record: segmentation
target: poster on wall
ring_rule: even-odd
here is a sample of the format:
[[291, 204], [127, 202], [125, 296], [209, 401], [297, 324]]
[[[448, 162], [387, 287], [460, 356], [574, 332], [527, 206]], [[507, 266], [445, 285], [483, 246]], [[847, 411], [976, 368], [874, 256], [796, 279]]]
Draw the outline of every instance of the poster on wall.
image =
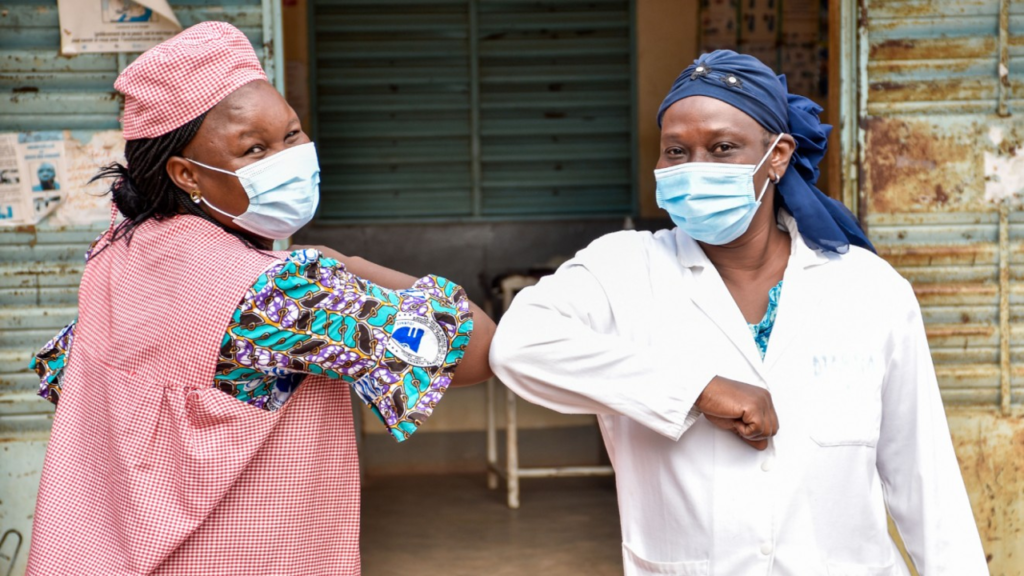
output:
[[819, 94], [819, 88], [820, 64], [817, 46], [812, 45], [806, 46], [785, 46], [784, 53], [782, 72], [786, 74], [789, 92], [804, 95], [813, 99]]
[[829, 0], [701, 0], [701, 51], [708, 52], [722, 48], [728, 48], [757, 58], [778, 72], [786, 75], [790, 92], [808, 96], [823, 106], [828, 92], [828, 16]]
[[45, 219], [48, 226], [80, 226], [109, 221], [110, 213], [109, 181], [89, 182], [102, 167], [116, 161], [123, 161], [124, 140], [120, 131], [112, 130], [76, 136], [67, 131], [54, 131], [19, 133], [0, 133], [0, 227], [36, 225]]
[[735, 50], [737, 45], [738, 25], [737, 26], [738, 10], [737, 0], [701, 0], [701, 52], [709, 52], [719, 49], [730, 49]]
[[14, 133], [0, 134], [0, 225], [23, 225], [36, 223], [54, 210], [60, 202], [66, 189], [65, 176], [65, 152], [62, 132], [36, 132], [32, 133]]
[[778, 72], [780, 68], [779, 33], [781, 28], [778, 17], [779, 13], [779, 4], [777, 0], [746, 0], [740, 4], [740, 18], [738, 51], [755, 57]]
[[740, 3], [740, 24], [739, 28], [741, 44], [768, 44], [777, 42], [780, 28], [778, 17], [779, 13], [779, 5], [777, 0], [748, 0]]
[[142, 52], [179, 32], [182, 27], [166, 0], [59, 0], [58, 9], [61, 34], [61, 54], [66, 55], [103, 52]]
[[109, 191], [112, 181], [108, 179], [90, 181], [102, 168], [116, 162], [125, 163], [124, 154], [125, 141], [120, 129], [88, 133], [65, 132], [66, 163], [68, 188], [62, 201], [45, 222], [48, 227], [81, 226], [91, 226], [97, 224], [109, 224], [111, 215], [111, 198]]
[[[820, 34], [822, 8], [819, 0], [787, 0], [782, 4], [783, 10], [783, 23], [782, 30], [784, 45], [809, 45], [818, 43]], [[827, 19], [825, 25], [827, 29]]]

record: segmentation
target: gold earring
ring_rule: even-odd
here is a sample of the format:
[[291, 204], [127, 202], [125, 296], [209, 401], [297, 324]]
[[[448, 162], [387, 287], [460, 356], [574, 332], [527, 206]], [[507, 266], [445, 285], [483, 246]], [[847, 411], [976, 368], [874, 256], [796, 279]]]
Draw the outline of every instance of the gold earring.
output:
[[201, 203], [201, 191], [197, 188], [190, 191], [190, 196], [193, 202], [197, 204]]

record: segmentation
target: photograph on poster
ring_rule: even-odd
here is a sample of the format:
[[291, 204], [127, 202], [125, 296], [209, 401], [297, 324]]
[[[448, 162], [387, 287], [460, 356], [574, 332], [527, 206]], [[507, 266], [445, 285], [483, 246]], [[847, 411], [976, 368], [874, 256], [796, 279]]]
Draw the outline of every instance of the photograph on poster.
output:
[[60, 190], [60, 177], [58, 179], [57, 168], [54, 162], [47, 161], [29, 163], [30, 172], [34, 174], [33, 184], [32, 188], [33, 192], [40, 192]]
[[144, 22], [150, 22], [157, 18], [151, 8], [130, 0], [102, 0], [102, 7], [103, 21], [109, 23]]
[[11, 133], [0, 134], [0, 225], [14, 225], [35, 224], [53, 212], [65, 197], [64, 187], [66, 170], [65, 136], [63, 131], [41, 131], [37, 132]]

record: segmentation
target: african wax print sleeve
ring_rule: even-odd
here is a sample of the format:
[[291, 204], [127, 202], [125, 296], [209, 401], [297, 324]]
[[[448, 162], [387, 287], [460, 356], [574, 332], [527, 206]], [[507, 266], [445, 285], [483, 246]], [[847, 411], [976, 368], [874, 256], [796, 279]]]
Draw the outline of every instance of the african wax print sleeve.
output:
[[76, 322], [72, 322], [61, 330], [57, 335], [44, 345], [31, 361], [30, 366], [40, 378], [39, 395], [57, 405], [62, 391], [62, 380], [74, 337]]
[[344, 265], [313, 250], [298, 250], [265, 272], [245, 295], [226, 332], [217, 369], [217, 386], [238, 398], [271, 410], [280, 407], [299, 384], [298, 374], [322, 375], [350, 383], [356, 393], [399, 442], [407, 438], [427, 419], [448, 387], [469, 342], [473, 324], [467, 296], [461, 287], [437, 275], [420, 278], [410, 289], [389, 290], [348, 273]]
[[[77, 318], [66, 326], [37, 352], [30, 362], [29, 366], [41, 378], [37, 394], [57, 405], [63, 390], [63, 381], [64, 371], [67, 365], [77, 322]], [[102, 233], [91, 244], [83, 257], [86, 263], [106, 233]]]

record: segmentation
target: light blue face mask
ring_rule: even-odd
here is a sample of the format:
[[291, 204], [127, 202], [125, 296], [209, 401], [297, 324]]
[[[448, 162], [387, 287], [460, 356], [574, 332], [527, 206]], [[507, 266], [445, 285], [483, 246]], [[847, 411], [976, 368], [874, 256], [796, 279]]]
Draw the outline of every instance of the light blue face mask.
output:
[[292, 147], [233, 172], [214, 167], [189, 159], [193, 163], [208, 169], [235, 176], [239, 179], [249, 199], [248, 209], [241, 215], [232, 215], [213, 205], [203, 197], [196, 198], [197, 203], [201, 201], [213, 210], [232, 219], [239, 227], [265, 238], [278, 240], [290, 237], [312, 219], [318, 206], [319, 195], [320, 171], [314, 142]]
[[679, 228], [698, 241], [713, 245], [723, 245], [732, 242], [746, 232], [759, 206], [770, 181], [768, 178], [756, 198], [753, 177], [770, 155], [784, 134], [779, 134], [765, 155], [757, 165], [704, 162], [690, 162], [655, 171], [657, 205], [668, 212], [673, 221]]

